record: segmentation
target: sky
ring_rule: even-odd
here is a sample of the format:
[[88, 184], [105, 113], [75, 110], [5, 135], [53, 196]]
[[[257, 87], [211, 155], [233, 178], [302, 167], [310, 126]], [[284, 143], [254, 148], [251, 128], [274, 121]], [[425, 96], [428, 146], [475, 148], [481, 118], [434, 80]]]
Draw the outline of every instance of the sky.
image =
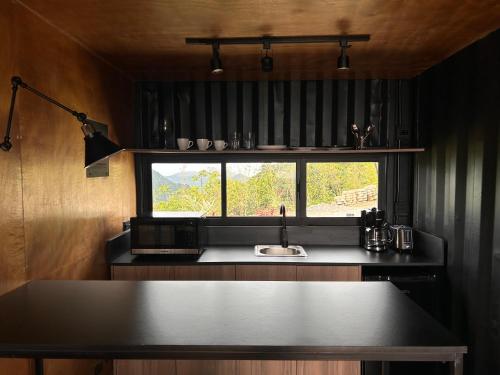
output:
[[167, 177], [178, 173], [183, 171], [190, 172], [198, 172], [203, 170], [216, 171], [220, 171], [220, 164], [216, 163], [205, 163], [201, 164], [193, 163], [152, 163], [152, 169], [157, 172]]
[[[152, 169], [166, 177], [176, 174], [183, 171], [190, 172], [198, 172], [203, 170], [214, 171], [220, 171], [220, 164], [216, 163], [152, 163]], [[227, 163], [227, 171], [229, 176], [239, 174], [250, 177], [258, 173], [263, 163]]]

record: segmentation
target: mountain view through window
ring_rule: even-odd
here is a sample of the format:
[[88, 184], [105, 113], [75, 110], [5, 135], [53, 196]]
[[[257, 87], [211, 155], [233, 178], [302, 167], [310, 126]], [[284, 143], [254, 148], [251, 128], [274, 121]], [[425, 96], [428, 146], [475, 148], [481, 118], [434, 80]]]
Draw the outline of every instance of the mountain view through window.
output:
[[153, 212], [161, 212], [162, 216], [168, 216], [168, 213], [177, 216], [184, 214], [188, 215], [197, 214], [208, 216], [221, 216], [221, 164], [217, 163], [152, 163], [152, 172]]

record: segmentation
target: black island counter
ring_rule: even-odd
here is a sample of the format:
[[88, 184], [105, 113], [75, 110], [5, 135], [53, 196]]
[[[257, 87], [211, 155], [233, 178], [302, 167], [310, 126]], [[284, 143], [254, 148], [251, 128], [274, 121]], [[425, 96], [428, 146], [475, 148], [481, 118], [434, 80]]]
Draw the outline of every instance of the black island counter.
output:
[[404, 361], [449, 361], [454, 375], [462, 374], [463, 355], [468, 349], [442, 326], [390, 283], [332, 282], [164, 281], [32, 281], [0, 298], [0, 356], [36, 358], [38, 375], [44, 371], [40, 363], [43, 358], [174, 359], [345, 360]]

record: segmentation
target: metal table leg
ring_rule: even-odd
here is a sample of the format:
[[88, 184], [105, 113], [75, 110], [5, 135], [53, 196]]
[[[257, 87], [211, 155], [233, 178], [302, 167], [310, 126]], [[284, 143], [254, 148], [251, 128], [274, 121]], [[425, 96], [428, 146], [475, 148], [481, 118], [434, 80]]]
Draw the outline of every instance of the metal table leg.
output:
[[386, 361], [382, 361], [384, 362], [381, 362], [381, 374], [384, 375], [390, 375], [390, 362]]
[[456, 354], [455, 360], [452, 362], [450, 362], [451, 366], [450, 365], [451, 372], [449, 372], [453, 375], [463, 375], [463, 355], [461, 354]]
[[35, 375], [43, 375], [44, 373], [44, 368], [43, 359], [41, 358], [36, 358], [34, 359], [35, 363]]

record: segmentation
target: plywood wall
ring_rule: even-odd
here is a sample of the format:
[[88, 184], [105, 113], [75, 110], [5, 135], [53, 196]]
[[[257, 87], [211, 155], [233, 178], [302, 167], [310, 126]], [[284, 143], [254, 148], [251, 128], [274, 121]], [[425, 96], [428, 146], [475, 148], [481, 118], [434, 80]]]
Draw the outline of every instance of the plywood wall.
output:
[[[0, 152], [0, 295], [31, 279], [106, 279], [108, 275], [104, 254], [104, 241], [121, 230], [122, 221], [135, 213], [135, 190], [132, 156], [123, 154], [110, 160], [110, 177], [87, 179], [83, 168], [84, 152], [83, 136], [77, 122], [68, 114], [26, 91], [20, 90], [16, 106], [13, 131], [13, 148], [9, 153]], [[0, 1], [0, 129], [3, 136], [10, 97], [10, 76], [19, 74], [27, 83], [60, 100], [69, 106], [88, 113], [90, 117], [109, 124], [110, 138], [126, 146], [133, 142], [133, 84], [129, 78], [95, 56], [79, 44], [15, 2]], [[93, 362], [49, 361], [46, 369], [48, 374], [93, 374]], [[0, 374], [28, 374], [31, 364], [24, 360], [0, 360]]]

